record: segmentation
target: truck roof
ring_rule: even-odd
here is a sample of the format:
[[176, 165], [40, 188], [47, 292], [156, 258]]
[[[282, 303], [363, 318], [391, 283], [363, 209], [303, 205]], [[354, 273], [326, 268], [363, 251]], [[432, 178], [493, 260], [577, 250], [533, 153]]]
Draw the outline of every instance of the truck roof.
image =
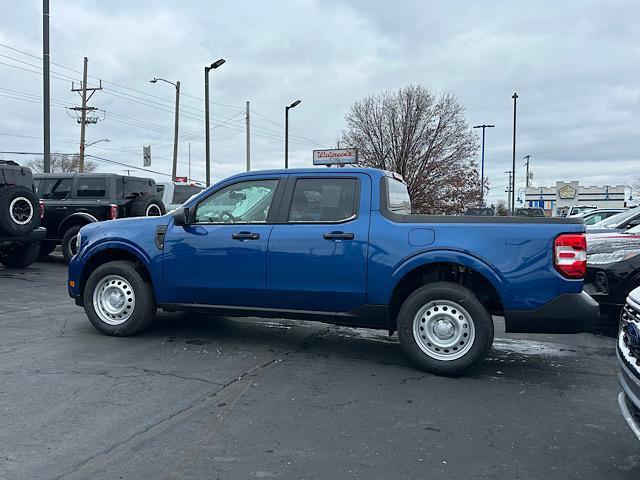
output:
[[364, 173], [376, 178], [379, 178], [385, 176], [401, 179], [399, 175], [393, 172], [375, 168], [363, 167], [343, 167], [319, 168], [301, 168], [258, 170], [240, 173], [232, 176], [235, 177], [244, 176], [254, 174], [289, 174], [310, 173], [322, 175], [325, 174], [345, 174]]

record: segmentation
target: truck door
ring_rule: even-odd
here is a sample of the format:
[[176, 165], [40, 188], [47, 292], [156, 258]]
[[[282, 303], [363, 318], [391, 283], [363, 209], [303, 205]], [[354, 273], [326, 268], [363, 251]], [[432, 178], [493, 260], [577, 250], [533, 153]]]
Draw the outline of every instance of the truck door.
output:
[[166, 233], [163, 262], [165, 298], [167, 302], [223, 306], [266, 307], [266, 254], [268, 242], [286, 178], [256, 175], [249, 178], [231, 181], [194, 205], [191, 225], [183, 226], [170, 225]]
[[267, 257], [267, 289], [270, 308], [336, 312], [344, 312], [366, 304], [366, 273], [370, 211], [371, 179], [365, 174], [337, 174], [322, 176], [315, 174], [300, 174], [289, 178], [278, 220], [271, 233]]

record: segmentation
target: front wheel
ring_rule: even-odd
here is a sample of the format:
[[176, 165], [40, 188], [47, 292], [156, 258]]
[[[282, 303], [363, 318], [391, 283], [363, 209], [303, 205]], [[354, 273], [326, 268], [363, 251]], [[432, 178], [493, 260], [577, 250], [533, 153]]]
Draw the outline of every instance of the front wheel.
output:
[[134, 263], [126, 261], [114, 261], [102, 265], [93, 271], [86, 284], [83, 297], [85, 311], [90, 321], [96, 329], [107, 335], [116, 336], [128, 336], [133, 335], [147, 328], [155, 317], [157, 307], [152, 286], [141, 274]]
[[455, 283], [445, 282], [438, 282], [420, 287], [411, 294], [402, 305], [397, 319], [399, 340], [404, 351], [422, 369], [435, 374], [453, 376], [459, 375], [483, 360], [492, 345], [494, 333], [492, 318], [470, 289]]
[[78, 234], [83, 225], [76, 225], [67, 229], [63, 236], [61, 243], [61, 250], [64, 258], [67, 263], [77, 254], [79, 248], [78, 241]]

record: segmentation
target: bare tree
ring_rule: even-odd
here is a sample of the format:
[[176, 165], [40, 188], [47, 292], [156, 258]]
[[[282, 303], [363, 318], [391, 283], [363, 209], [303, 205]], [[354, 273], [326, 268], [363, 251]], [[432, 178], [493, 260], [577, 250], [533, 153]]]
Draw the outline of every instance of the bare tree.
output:
[[462, 214], [468, 206], [477, 206], [480, 201], [480, 179], [475, 158], [479, 147], [477, 137], [465, 120], [464, 109], [452, 95], [445, 94], [437, 97], [422, 85], [411, 85], [392, 93], [388, 92], [370, 96], [355, 102], [345, 118], [347, 126], [343, 134], [343, 143], [359, 149], [360, 164], [400, 173], [407, 183], [414, 211], [418, 213], [445, 214]]
[[496, 205], [495, 207], [496, 213], [496, 215], [501, 216], [508, 216], [510, 212], [505, 201], [503, 200], [499, 200]]
[[[80, 166], [79, 156], [74, 154], [55, 154], [51, 154], [51, 160], [50, 162], [51, 172], [66, 173], [74, 173], [79, 171], [79, 164]], [[44, 172], [44, 157], [33, 159], [26, 162], [26, 166], [37, 172]], [[85, 158], [84, 167], [84, 173], [93, 173], [97, 168], [97, 162]]]

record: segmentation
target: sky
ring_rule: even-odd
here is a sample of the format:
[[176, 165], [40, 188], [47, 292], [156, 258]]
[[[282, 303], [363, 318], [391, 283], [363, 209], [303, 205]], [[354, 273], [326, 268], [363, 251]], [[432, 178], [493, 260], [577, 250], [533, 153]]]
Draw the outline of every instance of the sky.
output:
[[[173, 85], [148, 82], [153, 76], [181, 82], [181, 103], [178, 175], [187, 177], [189, 144], [191, 148], [191, 178], [204, 181], [204, 66], [222, 57], [227, 62], [211, 74], [211, 138], [212, 182], [245, 170], [245, 101], [250, 101], [252, 169], [278, 168], [284, 165], [284, 107], [299, 98], [303, 102], [290, 111], [290, 166], [311, 166], [313, 149], [335, 147], [345, 125], [344, 117], [353, 102], [364, 96], [419, 83], [438, 93], [453, 93], [465, 108], [468, 125], [495, 124], [486, 134], [485, 169], [491, 185], [488, 202], [506, 199], [507, 172], [512, 165], [513, 93], [518, 92], [517, 119], [516, 178], [519, 189], [524, 183], [523, 156], [530, 155], [534, 186], [551, 185], [560, 180], [577, 180], [588, 185], [634, 184], [640, 160], [640, 1], [520, 1], [500, 2], [399, 0], [392, 2], [378, 0], [220, 1], [113, 0], [107, 1], [51, 0], [51, 135], [53, 152], [77, 152], [80, 128], [70, 107], [81, 104], [79, 94], [71, 92], [72, 80], [77, 88], [85, 55], [89, 60], [89, 86], [104, 86], [89, 100], [100, 120], [87, 128], [87, 143], [109, 138], [88, 147], [86, 153], [101, 158], [98, 170], [120, 173], [142, 165], [142, 145], [151, 145], [153, 171], [171, 172], [175, 91]], [[2, 3], [0, 33], [0, 151], [42, 152], [42, 1], [24, 0]], [[32, 157], [0, 153], [0, 157], [23, 162]], [[167, 181], [167, 177], [155, 173], [148, 176]], [[131, 174], [148, 175], [142, 170], [131, 170]]]

